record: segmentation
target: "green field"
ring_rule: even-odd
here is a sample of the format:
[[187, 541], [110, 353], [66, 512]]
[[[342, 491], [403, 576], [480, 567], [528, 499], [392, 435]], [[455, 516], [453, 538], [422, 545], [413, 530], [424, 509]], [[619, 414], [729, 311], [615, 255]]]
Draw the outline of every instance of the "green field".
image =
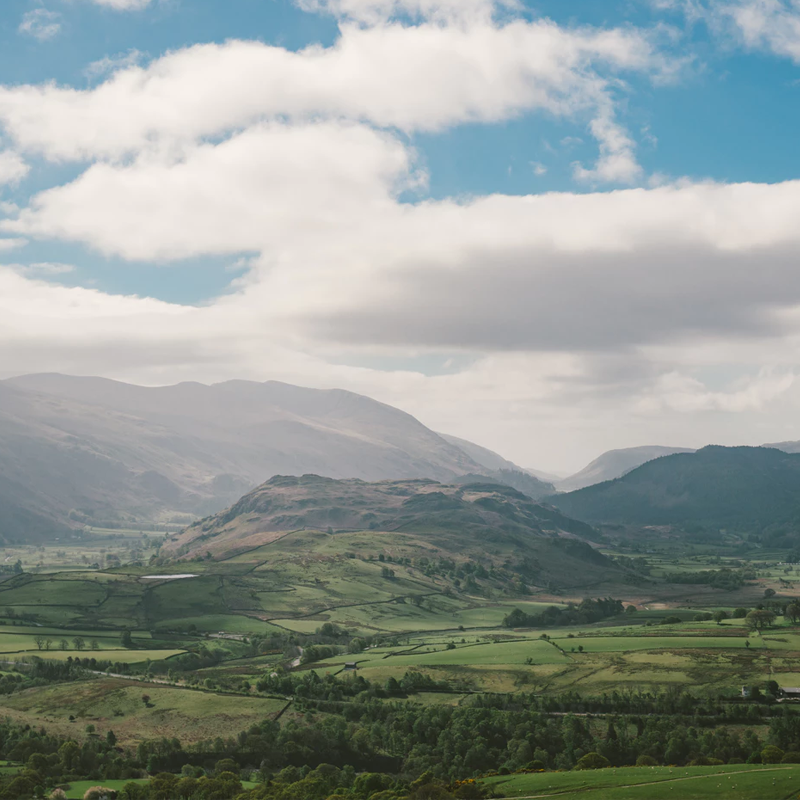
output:
[[534, 798], [557, 797], [566, 800], [618, 800], [705, 800], [713, 798], [721, 800], [781, 800], [800, 791], [800, 765], [731, 765], [716, 767], [666, 767], [626, 768], [560, 773], [540, 773], [507, 777], [490, 778], [483, 781], [503, 796], [511, 798]]
[[[67, 736], [84, 738], [88, 735], [85, 729], [88, 724], [94, 725], [98, 734], [103, 735], [110, 729], [114, 731], [120, 743], [126, 745], [153, 738], [176, 737], [187, 743], [224, 736], [233, 736], [250, 725], [275, 715], [287, 704], [283, 701], [270, 698], [222, 695], [213, 692], [163, 686], [113, 678], [101, 678], [77, 684], [63, 684], [26, 690], [3, 698], [3, 715], [27, 723], [46, 726], [47, 730]], [[144, 694], [151, 699], [147, 707], [142, 700]]]

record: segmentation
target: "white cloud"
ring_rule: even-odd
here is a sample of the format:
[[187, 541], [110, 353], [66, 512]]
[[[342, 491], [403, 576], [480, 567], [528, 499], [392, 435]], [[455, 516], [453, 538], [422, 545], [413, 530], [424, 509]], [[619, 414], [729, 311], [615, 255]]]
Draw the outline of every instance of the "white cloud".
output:
[[21, 149], [56, 159], [117, 158], [146, 149], [179, 148], [202, 137], [216, 137], [266, 119], [349, 119], [406, 131], [438, 131], [467, 122], [494, 122], [538, 110], [582, 123], [590, 121], [603, 149], [596, 177], [628, 180], [635, 173], [633, 147], [614, 115], [613, 93], [617, 90], [620, 71], [662, 74], [672, 65], [658, 53], [646, 35], [631, 29], [564, 29], [550, 22], [515, 20], [503, 25], [489, 21], [455, 24], [428, 23], [410, 27], [395, 23], [366, 28], [351, 23], [342, 26], [340, 39], [331, 48], [311, 47], [297, 53], [255, 42], [200, 45], [166, 55], [147, 66], [122, 69], [96, 88], [84, 91], [52, 85], [0, 87], [0, 123]]
[[0, 252], [5, 252], [22, 247], [26, 244], [28, 240], [16, 238], [0, 238]]
[[787, 3], [782, 0], [711, 0], [710, 9], [714, 20], [719, 24], [729, 23], [734, 26], [743, 44], [748, 47], [769, 50], [777, 55], [787, 57], [800, 64], [800, 4], [791, 0]]
[[36, 8], [25, 13], [19, 26], [18, 30], [19, 32], [33, 37], [40, 41], [46, 41], [52, 39], [60, 32], [62, 27], [60, 14], [43, 8]]
[[143, 10], [151, 4], [152, 0], [90, 0], [97, 5], [119, 11], [130, 11]]
[[76, 270], [74, 265], [67, 264], [56, 262], [36, 262], [28, 264], [9, 264], [5, 266], [21, 275], [34, 278], [50, 278], [72, 273]]
[[370, 215], [395, 208], [393, 193], [413, 186], [423, 178], [412, 171], [413, 154], [396, 139], [367, 127], [341, 123], [289, 125], [274, 123], [252, 128], [216, 146], [206, 143], [189, 150], [179, 162], [146, 154], [131, 165], [95, 164], [73, 183], [43, 192], [14, 220], [0, 223], [0, 227], [10, 232], [82, 241], [106, 253], [133, 259], [159, 259], [271, 249], [278, 253], [293, 240], [324, 245], [347, 231], [360, 231]]
[[28, 174], [30, 167], [19, 154], [13, 151], [7, 150], [5, 151], [0, 151], [0, 186], [7, 184], [16, 184]]
[[88, 79], [93, 80], [106, 76], [111, 73], [129, 68], [140, 63], [144, 56], [142, 52], [136, 49], [132, 49], [125, 53], [121, 53], [114, 56], [106, 56], [89, 64], [84, 71], [84, 74]]
[[414, 19], [461, 20], [490, 19], [497, 10], [520, 8], [520, 0], [297, 0], [297, 5], [304, 10], [312, 12], [327, 12], [335, 15], [373, 24], [377, 22], [405, 15]]

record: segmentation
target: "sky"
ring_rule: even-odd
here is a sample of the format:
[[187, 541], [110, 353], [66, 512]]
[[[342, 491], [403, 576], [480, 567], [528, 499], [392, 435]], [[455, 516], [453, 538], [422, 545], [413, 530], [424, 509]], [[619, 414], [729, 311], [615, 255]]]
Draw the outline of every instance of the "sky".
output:
[[645, 445], [759, 444], [800, 438], [800, 0], [225, 0], [5, 0], [0, 11], [0, 378], [39, 371], [102, 376], [148, 385], [250, 378], [356, 391], [404, 409], [430, 427], [488, 446], [523, 466], [568, 475], [607, 449]]

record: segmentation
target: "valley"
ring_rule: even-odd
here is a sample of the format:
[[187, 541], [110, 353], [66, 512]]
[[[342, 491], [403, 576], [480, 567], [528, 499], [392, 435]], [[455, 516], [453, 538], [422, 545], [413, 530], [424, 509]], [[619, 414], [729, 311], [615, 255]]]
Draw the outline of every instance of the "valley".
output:
[[[189, 797], [296, 800], [437, 798], [666, 796], [717, 797], [729, 776], [744, 799], [763, 791], [779, 800], [800, 781], [800, 651], [800, 538], [793, 532], [795, 455], [765, 448], [714, 448], [661, 455], [611, 481], [556, 495], [479, 448], [449, 436], [446, 447], [463, 446], [463, 458], [485, 461], [444, 480], [426, 476], [393, 479], [276, 475], [205, 517], [98, 526], [61, 516], [58, 527], [26, 543], [7, 540], [0, 553], [0, 701], [9, 793], [14, 785], [63, 786], [66, 797], [84, 796], [93, 778], [125, 800]], [[88, 767], [72, 767], [59, 755], [66, 746], [77, 748]], [[30, 730], [47, 731], [35, 746], [25, 737]], [[590, 755], [598, 769], [581, 770]]]

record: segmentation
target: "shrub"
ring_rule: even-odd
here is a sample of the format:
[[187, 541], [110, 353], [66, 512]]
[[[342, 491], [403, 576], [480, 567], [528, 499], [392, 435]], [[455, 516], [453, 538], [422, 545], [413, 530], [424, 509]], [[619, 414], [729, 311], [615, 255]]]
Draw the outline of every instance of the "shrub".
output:
[[780, 763], [785, 753], [779, 748], [770, 745], [764, 748], [761, 752], [762, 763], [773, 764]]
[[648, 767], [657, 766], [658, 764], [657, 760], [651, 756], [646, 754], [642, 754], [637, 758], [636, 763], [636, 767]]
[[787, 751], [781, 760], [781, 763], [788, 764], [796, 764], [800, 763], [800, 752], [796, 751]]
[[595, 752], [590, 752], [581, 757], [573, 769], [580, 770], [589, 770], [600, 769], [610, 767], [610, 762], [603, 756]]

